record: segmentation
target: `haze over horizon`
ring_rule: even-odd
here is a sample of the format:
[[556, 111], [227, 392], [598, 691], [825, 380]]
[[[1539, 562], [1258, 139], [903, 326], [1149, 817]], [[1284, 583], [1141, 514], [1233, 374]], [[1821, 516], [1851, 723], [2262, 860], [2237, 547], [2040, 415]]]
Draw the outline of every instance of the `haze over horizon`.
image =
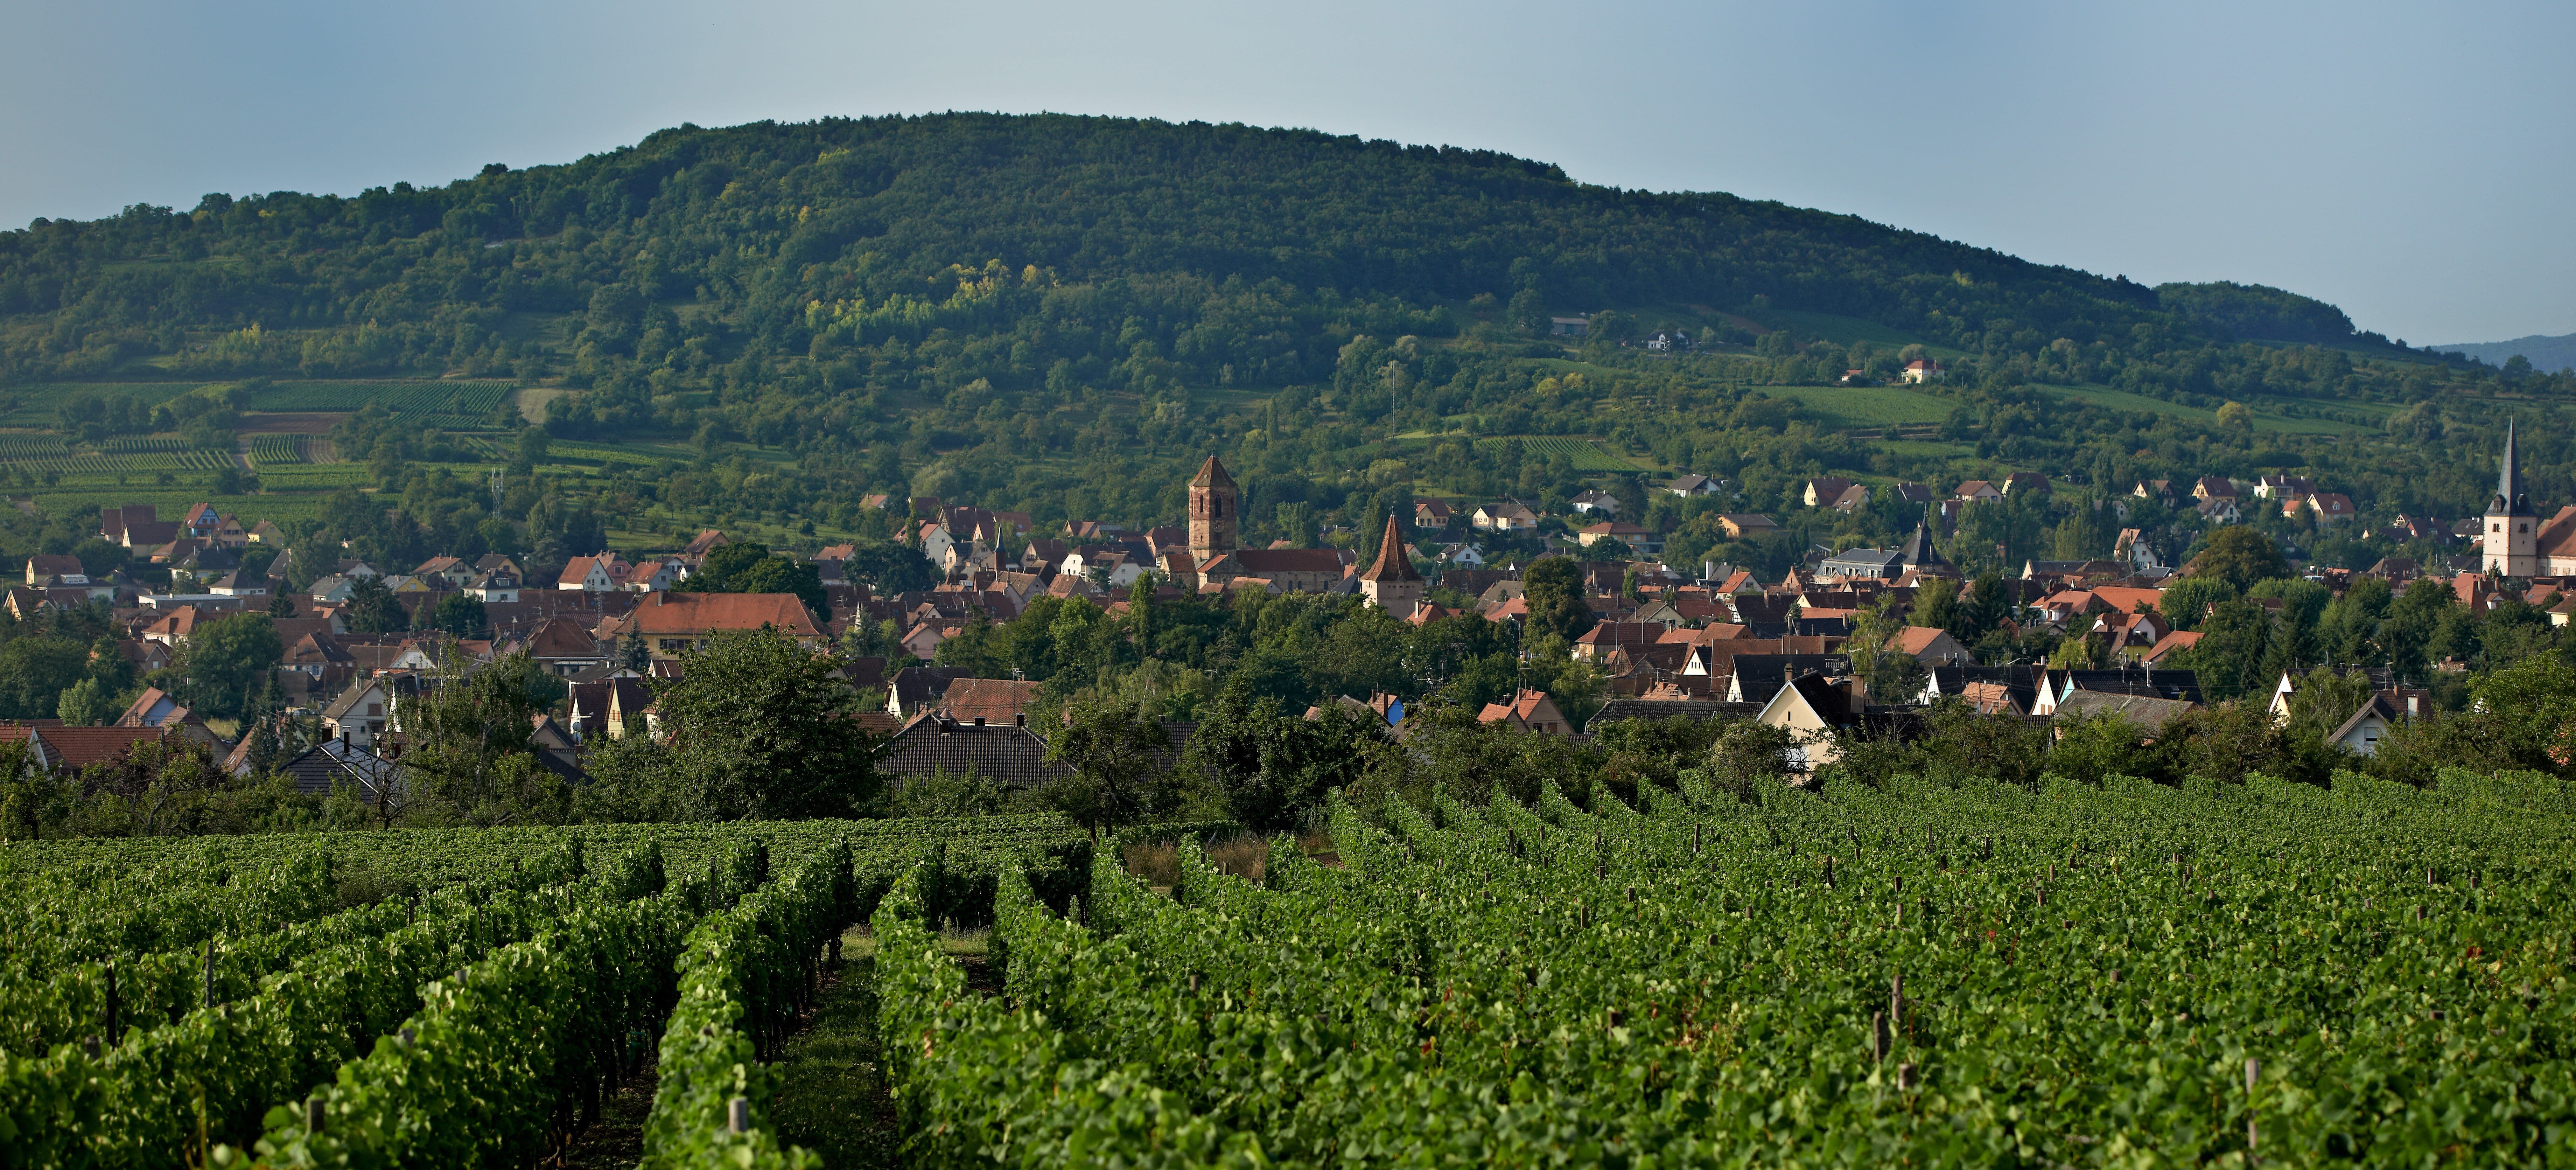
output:
[[19, 164], [0, 174], [0, 224], [105, 216], [134, 201], [191, 207], [202, 193], [295, 190], [348, 194], [400, 180], [441, 185], [491, 162], [539, 166], [617, 148], [665, 126], [970, 109], [1235, 121], [1503, 151], [1556, 163], [1586, 183], [1718, 191], [1840, 212], [2022, 256], [2146, 282], [2232, 280], [2277, 286], [2341, 305], [2360, 327], [2423, 344], [2576, 332], [2576, 237], [2560, 225], [2576, 165], [2576, 80], [2552, 55], [2576, 33], [2576, 8], [2526, 3], [2444, 13], [2376, 6], [2171, 4], [2143, 14], [1994, 3], [1933, 9], [1887, 2], [1788, 12], [1750, 5], [1637, 4], [1575, 23], [1539, 4], [1441, 8], [1326, 5], [1283, 17], [1135, 3], [1114, 16], [1017, 2], [934, 8], [757, 3], [714, 13], [663, 2], [612, 6], [589, 0], [535, 11], [479, 0], [432, 10], [353, 10], [304, 0], [221, 10], [144, 0], [95, 6], [17, 5], [0, 57], [0, 148]]

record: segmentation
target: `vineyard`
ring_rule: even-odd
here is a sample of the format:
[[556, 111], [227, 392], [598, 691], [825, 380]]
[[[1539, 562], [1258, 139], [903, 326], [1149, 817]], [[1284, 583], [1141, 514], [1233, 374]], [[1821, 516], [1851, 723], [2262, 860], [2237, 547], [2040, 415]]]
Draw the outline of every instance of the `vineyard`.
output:
[[553, 458], [583, 460], [603, 464], [625, 464], [649, 466], [658, 461], [656, 457], [621, 448], [587, 444], [557, 442], [550, 446], [549, 453]]
[[261, 486], [271, 492], [321, 489], [372, 484], [376, 481], [366, 465], [353, 463], [330, 463], [326, 464], [298, 464], [262, 465], [258, 470]]
[[0, 435], [0, 460], [59, 458], [69, 456], [68, 442], [59, 436], [13, 433]]
[[[1631, 473], [1641, 470], [1636, 464], [1609, 454], [1593, 441], [1579, 438], [1530, 436], [1519, 439], [1528, 455], [1541, 457], [1562, 456], [1568, 460], [1573, 470], [1579, 473]], [[1503, 440], [1480, 440], [1484, 443], [1498, 443]]]
[[515, 382], [485, 380], [388, 380], [384, 381], [284, 381], [267, 384], [252, 395], [250, 408], [262, 412], [355, 412], [372, 402], [405, 414], [444, 415], [473, 420], [490, 414], [513, 390]]
[[1002, 995], [978, 996], [936, 947], [937, 867], [906, 874], [874, 914], [881, 1047], [916, 1164], [1072, 1165], [1118, 1149], [1139, 1164], [2152, 1166], [2322, 1163], [2536, 1165], [2576, 1159], [2569, 795], [2546, 778], [2452, 774], [2424, 793], [2344, 774], [2331, 791], [2276, 782], [2180, 791], [2145, 785], [1804, 790], [1762, 786], [1745, 801], [1687, 780], [1632, 809], [1605, 794], [1587, 812], [1546, 788], [1536, 805], [1390, 807], [1384, 831], [1337, 807], [1334, 868], [1275, 841], [1261, 885], [1221, 873], [1188, 847], [1172, 898], [1150, 892], [1104, 855], [1079, 900], [1005, 870], [994, 908]]
[[[2569, 996], [2576, 799], [2543, 776], [2448, 773], [2428, 792], [2341, 774], [2329, 790], [2256, 778], [2242, 786], [2068, 785], [1716, 790], [1688, 771], [1678, 793], [1643, 785], [1635, 807], [1600, 789], [1586, 810], [1546, 785], [1533, 803], [1385, 805], [1382, 827], [1335, 800], [1330, 853], [1310, 858], [1280, 837], [1254, 879], [1222, 873], [1186, 834], [1168, 895], [1058, 817], [416, 831], [229, 839], [19, 843], [0, 851], [0, 1166], [525, 1166], [558, 1154], [621, 1084], [655, 1077], [640, 1136], [643, 1167], [819, 1165], [776, 1133], [769, 1112], [846, 923], [869, 921], [876, 1049], [907, 1165], [1846, 1165], [2017, 1166], [2562, 1164], [2576, 1157], [2576, 1069]], [[998, 984], [977, 984], [943, 946], [943, 925], [988, 920]]]
[[309, 462], [306, 447], [307, 436], [296, 434], [259, 434], [251, 437], [251, 457], [255, 465], [264, 470], [276, 465], [302, 464]]
[[1001, 873], [1067, 898], [1087, 864], [1089, 842], [1059, 817], [352, 833], [221, 840], [30, 843], [0, 850], [10, 912], [0, 916], [0, 1166], [529, 1165], [560, 1148], [614, 1087], [658, 1052], [658, 1087], [646, 1127], [647, 1166], [811, 1165], [764, 1130], [766, 1058], [815, 990], [827, 944], [905, 874], [934, 863], [939, 879], [907, 886], [912, 902], [955, 917], [986, 914]]
[[178, 439], [111, 439], [102, 453], [76, 453], [56, 439], [51, 449], [29, 444], [17, 449], [0, 448], [0, 474], [40, 477], [51, 474], [61, 481], [102, 485], [124, 478], [151, 477], [163, 472], [209, 474], [235, 464], [230, 453], [187, 446]]

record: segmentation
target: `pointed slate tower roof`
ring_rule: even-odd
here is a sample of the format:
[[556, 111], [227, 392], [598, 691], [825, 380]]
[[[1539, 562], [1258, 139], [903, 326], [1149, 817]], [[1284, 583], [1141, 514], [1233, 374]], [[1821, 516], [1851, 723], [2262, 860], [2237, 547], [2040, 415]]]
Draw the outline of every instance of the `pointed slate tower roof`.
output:
[[1232, 488], [1237, 486], [1216, 456], [1210, 456], [1195, 478], [1189, 482], [1189, 487], [1219, 487]]
[[1396, 516], [1389, 514], [1377, 559], [1359, 575], [1359, 580], [1375, 582], [1421, 581], [1422, 577], [1414, 567], [1406, 551], [1399, 522]]
[[2497, 492], [2489, 505], [2488, 515], [2520, 516], [2533, 514], [2524, 482], [2519, 472], [2517, 442], [2514, 426], [2509, 420], [2507, 437], [2501, 462]]
[[1918, 521], [1918, 525], [1901, 548], [1901, 565], [1918, 570], [1952, 568], [1950, 564], [1938, 551], [1930, 531], [1928, 515]]

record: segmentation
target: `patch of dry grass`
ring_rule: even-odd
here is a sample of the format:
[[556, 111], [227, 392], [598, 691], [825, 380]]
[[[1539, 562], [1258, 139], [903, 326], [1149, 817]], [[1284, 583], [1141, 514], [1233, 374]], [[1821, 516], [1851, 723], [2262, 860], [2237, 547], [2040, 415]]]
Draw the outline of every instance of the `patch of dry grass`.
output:
[[[1220, 871], [1257, 883], [1264, 882], [1269, 845], [1266, 838], [1250, 833], [1207, 843], [1205, 851], [1211, 863]], [[1178, 884], [1180, 873], [1176, 841], [1164, 840], [1129, 844], [1124, 847], [1122, 857], [1127, 870], [1150, 887], [1167, 889]]]

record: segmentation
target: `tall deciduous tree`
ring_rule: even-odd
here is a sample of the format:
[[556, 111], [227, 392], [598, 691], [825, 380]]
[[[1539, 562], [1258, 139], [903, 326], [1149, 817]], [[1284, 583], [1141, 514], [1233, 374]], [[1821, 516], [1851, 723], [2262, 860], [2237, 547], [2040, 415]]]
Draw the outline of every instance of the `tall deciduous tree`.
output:
[[1590, 629], [1597, 620], [1586, 603], [1581, 570], [1573, 559], [1552, 555], [1533, 562], [1523, 574], [1524, 596], [1529, 612], [1528, 620], [1534, 632], [1550, 633], [1571, 641]]
[[1050, 785], [1044, 794], [1051, 803], [1081, 824], [1100, 826], [1132, 823], [1142, 819], [1150, 807], [1151, 781], [1159, 768], [1160, 756], [1170, 751], [1170, 738], [1158, 719], [1137, 708], [1110, 700], [1077, 705], [1048, 746], [1046, 760], [1071, 768], [1075, 775]]
[[2266, 534], [2246, 526], [2226, 526], [2213, 533], [2197, 561], [2193, 576], [2209, 577], [2224, 581], [2241, 593], [2260, 581], [2289, 575], [2287, 565], [2276, 543]]
[[[441, 674], [422, 695], [401, 700], [400, 719], [414, 746], [401, 759], [418, 786], [415, 815], [473, 825], [549, 823], [562, 820], [572, 808], [569, 788], [535, 758], [532, 717], [562, 698], [565, 686], [521, 652], [467, 675]], [[452, 647], [446, 659], [457, 661]]]
[[839, 663], [765, 627], [756, 631], [719, 631], [703, 649], [683, 655], [680, 680], [659, 687], [655, 702], [661, 718], [653, 739], [631, 733], [591, 770], [604, 786], [585, 806], [590, 815], [614, 819], [651, 817], [696, 820], [771, 819], [873, 815], [881, 810], [881, 784], [871, 765], [869, 737], [854, 719], [856, 695], [835, 672]]
[[57, 706], [57, 716], [67, 726], [97, 726], [105, 724], [120, 714], [116, 709], [114, 692], [110, 690], [96, 676], [83, 679], [61, 693]]
[[179, 668], [185, 680], [184, 696], [191, 707], [206, 715], [229, 718], [240, 716], [249, 700], [263, 687], [267, 675], [282, 659], [283, 646], [272, 620], [264, 614], [242, 614], [197, 625], [182, 652]]
[[409, 615], [381, 581], [373, 577], [361, 577], [354, 580], [341, 618], [345, 626], [352, 633], [377, 634], [402, 631], [410, 627]]
[[485, 629], [488, 623], [485, 602], [459, 592], [443, 595], [427, 616], [426, 626], [458, 638], [471, 637]]

